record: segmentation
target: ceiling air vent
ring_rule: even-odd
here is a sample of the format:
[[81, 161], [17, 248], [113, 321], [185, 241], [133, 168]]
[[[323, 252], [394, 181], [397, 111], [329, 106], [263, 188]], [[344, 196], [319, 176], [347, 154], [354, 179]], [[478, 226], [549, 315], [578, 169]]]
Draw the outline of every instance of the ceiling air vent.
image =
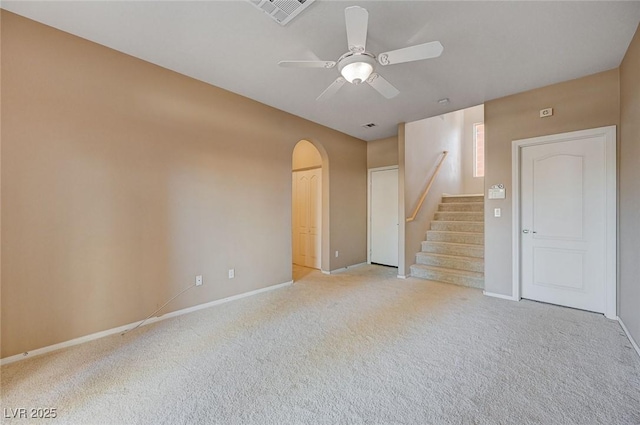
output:
[[367, 128], [372, 128], [376, 126], [376, 124], [374, 123], [366, 123], [368, 124], [363, 124], [362, 127]]
[[281, 25], [285, 25], [310, 5], [315, 0], [249, 0], [253, 5], [264, 12]]

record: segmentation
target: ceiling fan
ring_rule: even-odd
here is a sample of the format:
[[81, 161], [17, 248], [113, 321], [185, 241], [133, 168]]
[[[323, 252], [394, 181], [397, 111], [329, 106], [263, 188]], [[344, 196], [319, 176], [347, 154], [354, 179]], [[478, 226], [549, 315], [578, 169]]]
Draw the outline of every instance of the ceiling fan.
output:
[[377, 64], [384, 66], [433, 58], [440, 56], [444, 50], [441, 42], [435, 41], [381, 53], [377, 56], [366, 51], [366, 43], [368, 24], [368, 10], [358, 6], [353, 6], [345, 8], [345, 16], [348, 46], [349, 51], [341, 56], [337, 61], [280, 61], [278, 66], [296, 68], [333, 68], [337, 65], [340, 75], [316, 100], [324, 100], [332, 96], [347, 82], [354, 84], [367, 83], [385, 97], [390, 99], [398, 95], [399, 91], [384, 78], [374, 71]]

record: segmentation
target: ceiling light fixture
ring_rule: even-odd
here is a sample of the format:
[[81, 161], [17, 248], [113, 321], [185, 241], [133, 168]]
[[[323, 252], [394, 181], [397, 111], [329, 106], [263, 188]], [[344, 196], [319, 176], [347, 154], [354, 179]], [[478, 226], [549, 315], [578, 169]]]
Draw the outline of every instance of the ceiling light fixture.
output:
[[359, 84], [366, 81], [370, 77], [373, 72], [375, 63], [375, 57], [369, 53], [363, 52], [358, 53], [350, 52], [341, 57], [338, 61], [338, 68], [344, 79], [353, 84]]
[[438, 102], [438, 104], [444, 105], [449, 103], [450, 102], [449, 98], [442, 98], [444, 99], [440, 99], [436, 102]]

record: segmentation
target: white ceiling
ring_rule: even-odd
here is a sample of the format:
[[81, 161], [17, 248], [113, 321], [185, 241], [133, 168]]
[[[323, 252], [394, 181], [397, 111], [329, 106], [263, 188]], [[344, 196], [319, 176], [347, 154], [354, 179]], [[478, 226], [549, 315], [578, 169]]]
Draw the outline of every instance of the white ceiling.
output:
[[[476, 105], [492, 99], [614, 68], [619, 65], [640, 20], [640, 2], [595, 1], [514, 2], [348, 1], [317, 0], [284, 28], [245, 0], [230, 1], [90, 1], [2, 2], [2, 8], [258, 101], [365, 140], [371, 140], [396, 135], [398, 123], [412, 121]], [[370, 11], [367, 50], [376, 53], [436, 40], [444, 45], [444, 53], [437, 59], [380, 67], [377, 71], [400, 90], [400, 95], [390, 100], [384, 98], [367, 85], [346, 85], [331, 99], [317, 103], [315, 99], [338, 75], [338, 69], [284, 69], [276, 64], [281, 60], [334, 60], [347, 51], [344, 8], [358, 4]], [[436, 100], [447, 97], [452, 101], [443, 107]], [[366, 130], [360, 126], [371, 121], [378, 125]]]

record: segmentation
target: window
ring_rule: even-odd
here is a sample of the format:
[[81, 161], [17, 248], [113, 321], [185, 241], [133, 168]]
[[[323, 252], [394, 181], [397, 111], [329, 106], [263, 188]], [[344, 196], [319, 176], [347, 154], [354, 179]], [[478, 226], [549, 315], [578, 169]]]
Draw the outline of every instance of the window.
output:
[[476, 123], [473, 127], [473, 163], [474, 161], [473, 170], [473, 177], [484, 177], [484, 123]]

